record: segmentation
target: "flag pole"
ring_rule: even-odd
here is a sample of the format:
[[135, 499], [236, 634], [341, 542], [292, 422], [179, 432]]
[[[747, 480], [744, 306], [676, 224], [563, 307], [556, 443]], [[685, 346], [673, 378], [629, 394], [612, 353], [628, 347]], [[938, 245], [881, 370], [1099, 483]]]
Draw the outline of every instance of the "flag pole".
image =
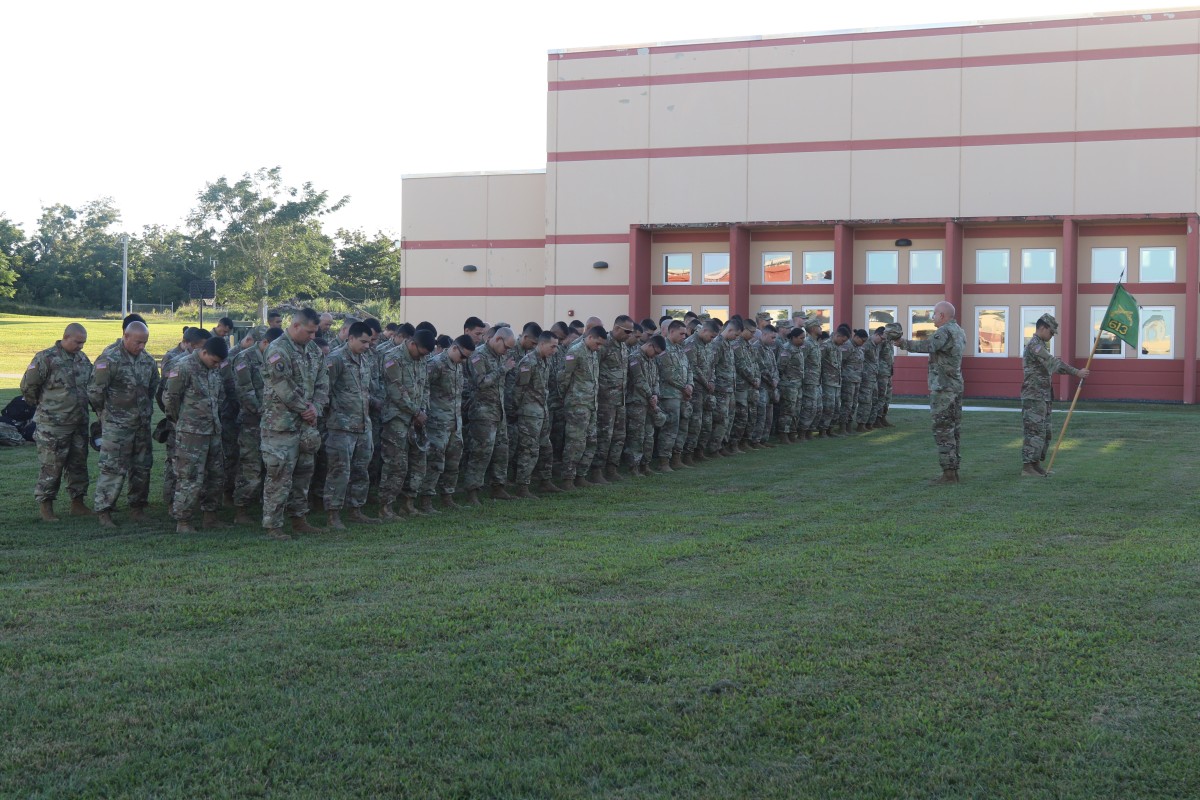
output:
[[[1051, 471], [1058, 452], [1062, 444], [1066, 431], [1080, 395], [1085, 379], [1081, 378], [1079, 382], [1070, 407], [1051, 457], [1046, 469], [1047, 474]], [[1098, 330], [1094, 339], [1094, 343], [1084, 368], [1088, 370], [1097, 351], [1102, 330]], [[1118, 289], [1122, 284], [1125, 276], [1124, 269], [1117, 284]]]

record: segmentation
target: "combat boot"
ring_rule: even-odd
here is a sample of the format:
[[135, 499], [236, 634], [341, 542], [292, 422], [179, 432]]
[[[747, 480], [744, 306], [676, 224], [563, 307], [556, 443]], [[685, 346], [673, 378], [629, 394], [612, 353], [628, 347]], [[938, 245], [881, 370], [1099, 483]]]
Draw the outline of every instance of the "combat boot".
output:
[[528, 499], [537, 500], [539, 498], [531, 492], [529, 484], [520, 484], [517, 488], [515, 497], [519, 499]]
[[853, 433], [852, 427], [850, 423], [844, 423], [842, 427], [842, 435], [849, 435]]
[[326, 510], [323, 497], [314, 493], [310, 503], [312, 512], [313, 511], [321, 512]]
[[136, 522], [141, 522], [146, 521], [145, 508], [141, 506], [137, 507], [131, 507], [130, 512], [130, 520]]
[[341, 518], [341, 511], [336, 509], [328, 511], [327, 526], [330, 530], [345, 531], [346, 527]]
[[69, 513], [73, 516], [87, 516], [91, 514], [91, 512], [85, 504], [82, 498], [73, 498]]
[[58, 522], [59, 518], [55, 514], [53, 508], [53, 500], [43, 500], [40, 504], [40, 512], [41, 520], [45, 522]]
[[641, 475], [647, 477], [648, 477], [654, 474], [648, 462], [643, 462], [640, 466]]
[[738, 451], [728, 444], [727, 444], [719, 451], [719, 455], [723, 457], [729, 457], [737, 454]]
[[588, 475], [588, 480], [591, 484], [600, 486], [607, 485], [609, 482], [604, 477], [600, 468], [593, 468]]
[[656, 471], [661, 474], [668, 474], [674, 472], [674, 471], [670, 465], [670, 459], [666, 457], [661, 457], [657, 460]]
[[1021, 473], [1021, 477], [1044, 477], [1045, 475], [1044, 471], [1039, 470], [1039, 465], [1034, 463], [1024, 463]]
[[574, 484], [575, 488], [589, 488], [595, 485], [588, 480], [582, 475], [577, 475], [574, 479]]
[[619, 473], [617, 468], [615, 465], [609, 464], [604, 468], [604, 477], [611, 483], [624, 481], [624, 478]]
[[1042, 476], [1048, 476], [1051, 474], [1039, 461], [1033, 464], [1035, 468]]
[[867, 429], [865, 423], [859, 422], [855, 428], [856, 432], [865, 432]]
[[218, 529], [226, 529], [232, 526], [219, 520], [216, 512], [203, 512], [202, 519], [202, 524], [203, 528], [211, 530]]
[[672, 470], [677, 471], [684, 469], [684, 466], [682, 462], [682, 457], [680, 453], [674, 453], [669, 462], [668, 462]]
[[420, 512], [427, 515], [433, 515], [442, 513], [433, 506], [433, 495], [422, 495], [418, 502]]
[[291, 536], [278, 527], [275, 527], [266, 529], [265, 534], [266, 538], [277, 541], [283, 541], [290, 540]]
[[801, 438], [805, 441], [811, 441], [813, 438], [813, 431], [809, 430], [804, 430]]
[[360, 524], [376, 525], [381, 523], [382, 519], [367, 516], [360, 507], [350, 509], [348, 517], [349, 521]]
[[538, 488], [539, 492], [551, 494], [556, 493], [560, 493], [564, 490], [556, 486], [551, 480], [547, 479], [541, 481]]
[[301, 515], [291, 517], [292, 527], [292, 531], [295, 533], [317, 534], [326, 532], [325, 529], [313, 525], [308, 522], [305, 516]]
[[681, 458], [681, 462], [683, 466], [688, 467], [696, 467], [696, 457], [691, 453], [684, 453]]
[[417, 514], [412, 497], [402, 497], [400, 500], [400, 507], [397, 513], [401, 516], [412, 516]]
[[516, 499], [513, 495], [509, 494], [503, 484], [496, 484], [492, 486], [491, 493], [491, 498], [494, 500], [511, 500]]
[[570, 492], [576, 488], [575, 486], [574, 479], [564, 478], [560, 478], [561, 484], [560, 492]]
[[442, 498], [442, 504], [445, 509], [457, 509], [462, 507], [455, 501], [453, 492], [443, 492], [441, 496]]
[[392, 521], [398, 519], [399, 517], [393, 509], [391, 503], [385, 503], [380, 505], [379, 513], [381, 521], [386, 522]]
[[248, 512], [248, 507], [238, 505], [234, 520], [234, 525], [247, 525], [254, 524], [255, 522]]
[[178, 534], [189, 534], [198, 532], [191, 524], [190, 519], [182, 519], [177, 521], [175, 532]]
[[886, 428], [890, 427], [894, 427], [894, 425], [888, 421], [886, 415], [880, 417], [877, 421], [876, 426]]
[[949, 469], [945, 469], [940, 477], [930, 480], [931, 485], [938, 485], [957, 484], [959, 481], [957, 470]]
[[478, 489], [468, 489], [466, 495], [465, 504], [469, 506], [483, 506], [478, 496]]
[[103, 511], [98, 514], [98, 521], [100, 526], [104, 528], [116, 528], [117, 526], [112, 516], [111, 511]]

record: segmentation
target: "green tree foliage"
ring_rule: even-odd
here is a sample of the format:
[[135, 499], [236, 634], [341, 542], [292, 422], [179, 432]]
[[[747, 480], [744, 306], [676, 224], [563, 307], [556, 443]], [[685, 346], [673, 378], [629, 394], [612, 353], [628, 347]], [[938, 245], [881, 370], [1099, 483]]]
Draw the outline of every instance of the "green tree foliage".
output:
[[272, 300], [320, 296], [331, 285], [330, 268], [333, 257], [333, 241], [323, 234], [319, 218], [343, 207], [349, 200], [348, 196], [330, 204], [328, 192], [315, 190], [310, 182], [298, 188], [284, 185], [280, 166], [248, 173], [232, 184], [224, 177], [205, 186], [188, 220], [196, 245], [216, 252], [218, 290], [220, 302], [257, 302], [264, 317]]
[[202, 242], [197, 242], [182, 231], [157, 225], [146, 225], [141, 235], [130, 241], [130, 297], [132, 301], [162, 304], [173, 303], [177, 305], [189, 299], [189, 283], [193, 280], [211, 278], [211, 255]]
[[22, 252], [25, 242], [24, 232], [10, 220], [0, 215], [0, 298], [12, 298], [15, 293], [15, 285], [23, 266]]
[[121, 217], [111, 198], [100, 198], [77, 209], [61, 204], [44, 207], [37, 233], [25, 245], [22, 261], [24, 269], [16, 285], [16, 295], [19, 300], [41, 304], [83, 307], [119, 308], [121, 295], [122, 251], [120, 235], [111, 231], [120, 221]]
[[355, 301], [387, 299], [396, 302], [400, 297], [401, 250], [396, 241], [379, 231], [374, 238], [368, 238], [362, 230], [350, 231], [340, 228], [335, 235], [336, 249], [331, 270], [332, 280], [331, 291]]

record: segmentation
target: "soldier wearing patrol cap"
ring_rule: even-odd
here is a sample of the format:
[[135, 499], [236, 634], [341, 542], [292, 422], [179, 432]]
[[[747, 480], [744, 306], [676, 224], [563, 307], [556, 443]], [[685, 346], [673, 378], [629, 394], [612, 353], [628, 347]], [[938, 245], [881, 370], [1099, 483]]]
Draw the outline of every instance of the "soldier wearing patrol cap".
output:
[[1023, 476], [1043, 476], [1047, 474], [1041, 463], [1045, 459], [1051, 435], [1050, 416], [1053, 396], [1052, 387], [1052, 376], [1057, 373], [1067, 373], [1085, 380], [1090, 373], [1088, 369], [1077, 369], [1059, 359], [1050, 352], [1049, 342], [1058, 330], [1058, 322], [1054, 316], [1048, 313], [1042, 315], [1036, 322], [1034, 334], [1025, 345], [1023, 356], [1024, 375], [1021, 392], [1024, 439], [1022, 448]]

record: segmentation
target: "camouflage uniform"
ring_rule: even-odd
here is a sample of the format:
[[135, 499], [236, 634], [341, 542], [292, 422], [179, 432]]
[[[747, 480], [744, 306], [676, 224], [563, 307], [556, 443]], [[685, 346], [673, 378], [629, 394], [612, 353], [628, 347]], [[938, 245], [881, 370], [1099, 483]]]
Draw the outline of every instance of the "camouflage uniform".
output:
[[282, 528], [285, 509], [289, 517], [304, 517], [309, 509], [307, 492], [311, 482], [315, 454], [321, 445], [318, 427], [303, 422], [301, 415], [310, 404], [319, 411], [328, 404], [328, 376], [321, 350], [311, 339], [305, 346], [296, 345], [286, 329], [284, 334], [271, 343], [265, 354], [263, 411], [260, 426], [262, 451], [265, 473], [263, 496], [263, 528]]
[[240, 405], [237, 397], [233, 366], [234, 354], [230, 354], [220, 365], [219, 370], [222, 382], [224, 399], [220, 411], [223, 472], [223, 490], [226, 495], [232, 497], [236, 484], [237, 469], [239, 457]]
[[[162, 489], [164, 503], [170, 508], [173, 504], [177, 483], [175, 468], [175, 429], [173, 422], [168, 426], [164, 443], [165, 449]], [[190, 351], [184, 350], [182, 344], [165, 353], [160, 362], [160, 376], [166, 376], [171, 370], [174, 362], [189, 355]], [[156, 400], [160, 408], [165, 411], [163, 397], [166, 387], [165, 377], [158, 385], [156, 396]]]
[[[964, 385], [961, 370], [961, 364], [965, 347], [965, 334], [956, 321], [952, 320], [935, 330], [927, 340], [909, 340], [906, 347], [911, 353], [929, 353], [928, 376], [933, 433], [939, 456], [939, 462], [943, 470], [958, 470], [960, 463], [960, 433]], [[890, 350], [893, 344], [885, 340], [883, 346]]]
[[841, 402], [840, 413], [834, 424], [848, 426], [855, 422], [865, 360], [864, 346], [857, 345], [852, 337], [842, 345], [842, 369]]
[[517, 376], [513, 400], [518, 420], [515, 448], [516, 454], [514, 473], [515, 483], [519, 485], [530, 485], [536, 471], [538, 480], [550, 480], [552, 472], [553, 453], [550, 441], [550, 428], [547, 413], [547, 396], [550, 367], [550, 358], [542, 359], [534, 349], [524, 356], [514, 371]]
[[369, 466], [374, 451], [369, 408], [371, 386], [370, 365], [364, 353], [356, 356], [345, 346], [325, 357], [328, 376], [329, 408], [324, 417], [326, 427], [325, 448], [327, 460], [326, 477], [323, 489], [323, 500], [326, 511], [339, 511], [347, 506], [353, 509], [361, 508], [366, 504], [369, 487]]
[[804, 372], [802, 382], [802, 395], [799, 431], [812, 432], [818, 427], [822, 400], [821, 371], [821, 356], [820, 343], [812, 336], [806, 335], [801, 349], [804, 356]]
[[739, 339], [732, 343], [736, 376], [734, 391], [735, 414], [730, 434], [730, 444], [735, 446], [748, 439], [751, 432], [750, 403], [750, 394], [754, 393], [757, 400], [754, 383], [760, 382], [760, 369], [749, 342]]
[[550, 419], [551, 435], [551, 443], [556, 463], [561, 465], [565, 436], [565, 411], [562, 391], [560, 387], [560, 380], [568, 348], [559, 342], [551, 359], [547, 406]]
[[37, 446], [40, 468], [34, 496], [39, 502], [52, 501], [56, 498], [64, 471], [67, 477], [67, 491], [72, 499], [81, 501], [86, 497], [89, 481], [87, 463], [89, 430], [87, 385], [92, 373], [92, 363], [81, 350], [74, 354], [67, 353], [58, 341], [53, 346], [36, 354], [21, 380], [21, 396], [36, 409], [33, 419], [36, 425], [34, 437]]
[[263, 476], [260, 427], [264, 389], [263, 371], [264, 359], [260, 347], [256, 344], [238, 354], [234, 361], [235, 389], [241, 409], [238, 443], [239, 448], [238, 471], [235, 487], [235, 506], [245, 507], [261, 501]]
[[1050, 421], [1053, 397], [1052, 376], [1057, 373], [1066, 373], [1078, 377], [1080, 371], [1052, 354], [1048, 344], [1035, 334], [1026, 344], [1023, 354], [1023, 381], [1021, 391], [1023, 432], [1022, 460], [1024, 464], [1044, 462], [1052, 435]]
[[102, 441], [100, 455], [100, 474], [96, 483], [94, 506], [96, 513], [111, 512], [128, 476], [130, 485], [128, 495], [130, 508], [143, 509], [148, 503], [150, 476], [153, 460], [150, 435], [150, 423], [153, 413], [153, 401], [159, 382], [159, 371], [154, 359], [144, 351], [135, 358], [125, 350], [122, 340], [103, 350], [97, 360], [88, 387], [89, 403], [100, 415], [102, 423]]
[[750, 440], [757, 443], [764, 443], [772, 432], [773, 414], [773, 403], [777, 395], [777, 387], [779, 380], [778, 367], [773, 348], [763, 345], [760, 340], [755, 340], [751, 349], [760, 367], [760, 385], [756, 393], [756, 417]]
[[710, 455], [723, 448], [730, 439], [734, 414], [734, 391], [736, 380], [736, 370], [734, 344], [720, 336], [713, 341], [713, 366], [715, 387], [713, 413], [713, 431], [709, 451]]
[[[507, 433], [509, 444], [509, 463], [507, 467], [507, 472], [510, 476], [515, 473], [519, 433], [518, 424], [518, 405], [515, 398], [517, 378], [519, 374], [518, 370], [514, 368], [506, 373], [505, 380], [505, 387], [504, 406], [506, 415]], [[515, 362], [519, 363], [537, 347], [526, 349], [521, 346], [521, 337], [517, 337], [517, 347], [510, 354]]]
[[506, 372], [511, 368], [507, 356], [498, 356], [486, 342], [475, 350], [469, 359], [470, 402], [465, 440], [467, 459], [464, 474], [464, 488], [470, 491], [482, 488], [487, 477], [492, 485], [503, 485], [507, 479], [508, 447], [503, 391]]
[[804, 369], [804, 354], [801, 348], [796, 348], [789, 339], [782, 346], [777, 364], [780, 377], [780, 411], [779, 428], [782, 433], [788, 434], [799, 431], [799, 417]]
[[880, 345], [877, 345], [869, 338], [863, 347], [862, 379], [860, 384], [856, 422], [864, 425], [870, 422], [878, 381], [878, 361]]
[[198, 506], [202, 512], [215, 512], [219, 507], [224, 481], [224, 469], [220, 415], [225, 393], [220, 368], [209, 368], [199, 359], [199, 350], [175, 360], [166, 376], [164, 407], [167, 416], [175, 422], [175, 471], [178, 481], [170, 515], [178, 521], [188, 521]]
[[823, 430], [830, 429], [839, 417], [841, 407], [842, 353], [831, 337], [822, 342], [820, 347], [821, 357], [821, 377], [822, 411], [818, 427]]
[[698, 451], [707, 452], [712, 438], [713, 426], [713, 409], [715, 405], [715, 394], [708, 391], [708, 384], [714, 383], [714, 349], [712, 341], [707, 344], [701, 340], [698, 331], [684, 341], [683, 347], [692, 377], [693, 395], [690, 402], [691, 413], [684, 441], [683, 451], [686, 456]]
[[[891, 398], [893, 369], [895, 354], [893, 343], [886, 338], [879, 346], [877, 362], [877, 378], [876, 391], [869, 420], [872, 425], [885, 415]], [[924, 352], [919, 350], [914, 350], [910, 345], [909, 352]]]
[[572, 481], [580, 469], [585, 471], [590, 467], [596, 448], [596, 421], [599, 363], [597, 354], [586, 348], [586, 337], [581, 337], [567, 352], [559, 382], [563, 399], [565, 424], [562, 466], [562, 477], [564, 481]]
[[648, 462], [653, 454], [655, 430], [651, 416], [650, 398], [657, 395], [659, 382], [656, 360], [647, 357], [639, 347], [630, 350], [627, 369], [625, 453], [631, 466], [636, 467]]
[[455, 365], [444, 352], [429, 358], [427, 366], [427, 378], [429, 393], [426, 428], [429, 443], [426, 460], [426, 470], [420, 489], [421, 496], [432, 496], [439, 490], [444, 494], [451, 494], [455, 491], [463, 449], [461, 405], [463, 386], [463, 365]]
[[623, 450], [626, 425], [625, 416], [625, 400], [628, 360], [630, 348], [627, 343], [618, 342], [610, 332], [605, 343], [596, 354], [599, 368], [596, 427], [597, 431], [596, 453], [591, 465], [593, 469], [615, 469], [620, 463], [621, 454]]
[[416, 416], [425, 411], [429, 404], [429, 372], [425, 357], [412, 357], [407, 343], [401, 347], [393, 349], [384, 363], [384, 381], [386, 398], [381, 415], [383, 423], [383, 464], [380, 488], [380, 503], [391, 504], [402, 494], [415, 499], [422, 485], [426, 466], [427, 451], [420, 450], [410, 440]]
[[684, 387], [690, 383], [690, 375], [687, 356], [682, 345], [674, 344], [668, 340], [666, 350], [657, 357], [657, 368], [659, 381], [659, 397], [658, 408], [666, 414], [666, 422], [659, 431], [656, 455], [660, 458], [669, 458], [682, 452], [685, 437], [680, 436], [684, 398]]

